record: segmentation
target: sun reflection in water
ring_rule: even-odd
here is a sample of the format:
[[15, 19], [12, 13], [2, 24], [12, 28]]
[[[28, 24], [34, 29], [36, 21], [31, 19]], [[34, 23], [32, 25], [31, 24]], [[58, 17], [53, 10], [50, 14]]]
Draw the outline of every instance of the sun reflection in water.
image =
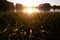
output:
[[29, 13], [30, 14], [39, 12], [40, 11], [36, 8], [26, 8], [22, 11], [25, 13]]

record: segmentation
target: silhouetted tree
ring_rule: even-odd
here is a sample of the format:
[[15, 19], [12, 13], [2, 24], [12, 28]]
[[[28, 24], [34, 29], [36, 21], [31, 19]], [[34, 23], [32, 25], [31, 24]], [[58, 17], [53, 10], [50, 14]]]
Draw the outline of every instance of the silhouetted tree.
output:
[[22, 10], [23, 9], [23, 5], [22, 4], [18, 4], [17, 2], [16, 6], [16, 10]]
[[14, 9], [13, 3], [7, 2], [6, 0], [4, 1], [0, 1], [0, 10], [5, 11]]
[[46, 10], [50, 10], [51, 6], [49, 3], [43, 3], [45, 4], [40, 4], [39, 7], [39, 9]]
[[60, 6], [55, 5], [51, 8], [56, 9], [60, 9]]
[[53, 7], [54, 12], [55, 12], [56, 6], [55, 4]]

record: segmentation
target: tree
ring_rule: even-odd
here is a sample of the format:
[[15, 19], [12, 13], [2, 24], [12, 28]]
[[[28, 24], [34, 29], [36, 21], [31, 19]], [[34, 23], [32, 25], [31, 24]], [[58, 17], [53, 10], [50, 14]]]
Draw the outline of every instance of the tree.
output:
[[0, 10], [5, 11], [6, 11], [14, 9], [13, 3], [7, 2], [6, 0], [4, 1], [0, 1]]
[[17, 2], [16, 6], [16, 10], [22, 10], [23, 9], [23, 5], [22, 4], [18, 4]]
[[51, 6], [49, 3], [43, 3], [45, 4], [40, 4], [39, 7], [39, 9], [46, 10], [50, 10]]

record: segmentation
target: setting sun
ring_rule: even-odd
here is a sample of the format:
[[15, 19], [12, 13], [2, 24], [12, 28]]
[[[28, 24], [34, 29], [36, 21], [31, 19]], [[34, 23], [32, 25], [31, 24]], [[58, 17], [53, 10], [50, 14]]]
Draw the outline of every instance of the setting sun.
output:
[[30, 14], [34, 11], [33, 10], [32, 8], [27, 8], [22, 11], [25, 12], [26, 12]]
[[25, 13], [29, 13], [30, 14], [35, 13], [40, 11], [35, 8], [26, 8], [22, 11]]

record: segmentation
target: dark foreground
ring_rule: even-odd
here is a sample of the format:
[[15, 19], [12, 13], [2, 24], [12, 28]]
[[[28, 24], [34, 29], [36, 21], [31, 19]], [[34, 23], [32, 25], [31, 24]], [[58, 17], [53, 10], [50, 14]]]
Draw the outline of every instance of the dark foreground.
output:
[[58, 12], [46, 12], [42, 13], [42, 12], [35, 14], [36, 13], [30, 14], [19, 12], [6, 12], [0, 11], [0, 40], [60, 40], [60, 13]]

